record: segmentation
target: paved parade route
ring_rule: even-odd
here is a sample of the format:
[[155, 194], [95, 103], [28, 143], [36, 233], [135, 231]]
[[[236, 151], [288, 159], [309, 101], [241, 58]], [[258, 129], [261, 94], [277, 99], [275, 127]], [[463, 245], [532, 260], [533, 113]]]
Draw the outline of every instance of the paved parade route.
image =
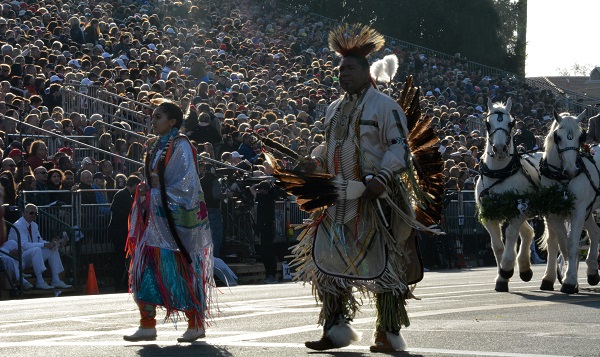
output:
[[[319, 310], [311, 294], [310, 286], [292, 283], [282, 283], [275, 285], [248, 285], [222, 289], [218, 295], [220, 311], [204, 339], [193, 343], [177, 343], [176, 339], [185, 329], [186, 323], [178, 324], [179, 330], [171, 323], [159, 323], [157, 341], [133, 343], [122, 340], [122, 335], [130, 333], [137, 327], [138, 315], [134, 302], [128, 294], [115, 294], [0, 301], [0, 356], [284, 356], [321, 355], [357, 356], [370, 355], [368, 348], [374, 322], [374, 308], [365, 300], [363, 308], [353, 325], [364, 334], [359, 343], [343, 349], [322, 353], [311, 352], [304, 347], [304, 340], [320, 338], [321, 331], [315, 323]], [[403, 331], [411, 350], [396, 355], [422, 356], [600, 356], [600, 289], [586, 285], [584, 270], [580, 271], [580, 294], [569, 296], [556, 292], [543, 292], [538, 289], [543, 267], [536, 264], [534, 277], [529, 284], [514, 280], [510, 283], [511, 293], [493, 292], [495, 268], [482, 268], [428, 272], [414, 293], [421, 300], [410, 300], [408, 306], [412, 325]]]

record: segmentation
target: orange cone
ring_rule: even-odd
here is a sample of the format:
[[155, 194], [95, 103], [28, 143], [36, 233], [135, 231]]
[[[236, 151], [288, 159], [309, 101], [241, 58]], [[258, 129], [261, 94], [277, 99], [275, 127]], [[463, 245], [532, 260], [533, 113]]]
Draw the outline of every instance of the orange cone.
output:
[[99, 291], [95, 273], [94, 266], [93, 264], [89, 264], [88, 275], [85, 293], [89, 295], [95, 294], [99, 294]]

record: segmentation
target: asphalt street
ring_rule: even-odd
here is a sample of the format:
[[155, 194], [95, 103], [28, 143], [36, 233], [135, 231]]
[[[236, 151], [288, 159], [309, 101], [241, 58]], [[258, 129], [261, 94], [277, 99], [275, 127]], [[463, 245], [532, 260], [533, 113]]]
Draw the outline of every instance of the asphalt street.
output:
[[[367, 299], [353, 324], [364, 336], [359, 342], [346, 348], [324, 352], [314, 352], [304, 348], [304, 341], [320, 338], [321, 330], [316, 324], [319, 308], [311, 294], [311, 286], [288, 282], [275, 285], [247, 285], [221, 289], [217, 293], [218, 307], [205, 339], [191, 343], [179, 343], [175, 340], [185, 329], [187, 323], [180, 321], [176, 326], [171, 322], [159, 323], [157, 341], [132, 343], [123, 340], [122, 335], [132, 333], [137, 327], [139, 317], [134, 302], [128, 294], [113, 294], [0, 301], [0, 356], [215, 356], [340, 356], [349, 357], [372, 355], [368, 350], [375, 322], [373, 305]], [[407, 352], [394, 354], [402, 356], [600, 356], [600, 288], [587, 285], [583, 268], [580, 267], [580, 294], [572, 295], [538, 290], [544, 266], [534, 265], [534, 279], [527, 283], [512, 279], [509, 293], [494, 292], [495, 268], [479, 268], [428, 272], [414, 293], [421, 300], [410, 300], [407, 307], [412, 324], [402, 332], [410, 347]]]

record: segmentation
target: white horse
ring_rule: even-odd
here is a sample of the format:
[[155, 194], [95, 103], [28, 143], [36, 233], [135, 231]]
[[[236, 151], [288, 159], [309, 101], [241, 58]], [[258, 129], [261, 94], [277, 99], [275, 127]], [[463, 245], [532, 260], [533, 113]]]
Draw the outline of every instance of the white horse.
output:
[[[510, 114], [512, 101], [509, 97], [505, 106], [500, 103], [493, 103], [488, 99], [488, 111], [485, 121], [487, 133], [486, 147], [481, 159], [480, 170], [481, 176], [476, 185], [476, 203], [481, 209], [481, 199], [492, 193], [500, 193], [515, 191], [520, 194], [537, 190], [540, 184], [540, 180], [538, 168], [541, 157], [541, 153], [530, 155], [519, 155], [514, 144], [513, 135], [514, 120]], [[530, 260], [530, 247], [534, 235], [534, 231], [527, 221], [530, 217], [522, 214], [508, 222], [505, 234], [505, 244], [503, 243], [501, 226], [504, 222], [500, 220], [493, 221], [487, 220], [483, 223], [490, 236], [492, 247], [498, 267], [498, 274], [496, 278], [495, 290], [501, 292], [508, 292], [508, 283], [514, 272], [515, 260], [517, 260], [520, 276], [523, 281], [529, 281], [533, 276]], [[558, 255], [556, 245], [548, 244], [549, 249], [553, 251], [554, 256]], [[519, 234], [521, 238], [521, 246], [517, 255], [517, 242]], [[548, 266], [544, 278], [552, 275]], [[556, 271], [553, 271], [554, 279], [556, 279]], [[549, 241], [554, 237], [550, 234]], [[552, 269], [556, 270], [556, 263]], [[547, 285], [541, 287], [548, 289]]]
[[[600, 235], [600, 229], [595, 222], [592, 213], [600, 207], [600, 149], [596, 146], [588, 153], [582, 154], [581, 149], [585, 139], [579, 123], [584, 117], [585, 111], [575, 118], [568, 113], [559, 114], [554, 112], [554, 121], [545, 140], [545, 150], [540, 169], [542, 176], [542, 185], [547, 186], [559, 183], [576, 196], [576, 203], [570, 215], [571, 230], [568, 234], [563, 219], [548, 219], [548, 228], [555, 233], [562, 253], [566, 262], [566, 268], [565, 277], [562, 284], [561, 292], [570, 294], [578, 292], [577, 273], [579, 254], [579, 243], [583, 228], [587, 230], [590, 240], [590, 245], [586, 259], [588, 283], [596, 286], [600, 281], [597, 258]], [[549, 276], [548, 281], [554, 282], [555, 277]]]

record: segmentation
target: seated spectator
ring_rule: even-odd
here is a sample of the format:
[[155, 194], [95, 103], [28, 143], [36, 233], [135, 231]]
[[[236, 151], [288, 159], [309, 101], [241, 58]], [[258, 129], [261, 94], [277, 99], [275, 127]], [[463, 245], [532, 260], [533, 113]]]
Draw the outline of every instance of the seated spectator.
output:
[[120, 190], [121, 189], [125, 188], [126, 184], [127, 178], [128, 177], [123, 174], [120, 173], [115, 176], [115, 188]]
[[[75, 177], [76, 183], [80, 182], [82, 172], [87, 170], [88, 171], [93, 175], [97, 170], [97, 161], [94, 159], [90, 157], [86, 157], [82, 159], [81, 164], [81, 168], [76, 172]], [[90, 181], [90, 185], [91, 187], [91, 183]]]
[[68, 170], [72, 170], [73, 168], [73, 164], [71, 158], [67, 155], [59, 158], [57, 162], [57, 168], [64, 172]]
[[[95, 194], [95, 203], [99, 204], [99, 211], [101, 215], [105, 215], [110, 213], [110, 208], [108, 205], [109, 203], [106, 191], [96, 191]], [[93, 175], [93, 180], [92, 189], [99, 190], [106, 190], [106, 184], [105, 175], [100, 172], [98, 172]]]
[[2, 164], [0, 174], [0, 183], [4, 190], [4, 202], [10, 206], [16, 206], [16, 184], [14, 179], [16, 172], [16, 164], [14, 160], [10, 158], [6, 158], [2, 160]]
[[46, 145], [43, 141], [39, 140], [35, 140], [31, 145], [27, 161], [32, 170], [34, 170], [39, 167], [43, 165], [45, 161], [47, 161], [48, 154], [48, 150]]
[[56, 191], [63, 190], [62, 184], [64, 180], [64, 176], [63, 172], [59, 169], [52, 169], [48, 171], [48, 179], [46, 183], [49, 191], [48, 195], [51, 202], [56, 202], [60, 204], [71, 204], [71, 193], [65, 192], [53, 192]]
[[126, 155], [127, 158], [137, 161], [141, 162], [144, 154], [144, 149], [143, 145], [137, 142], [132, 142], [130, 145]]
[[[59, 247], [56, 242], [49, 242], [43, 239], [40, 234], [37, 223], [35, 221], [38, 215], [38, 209], [36, 205], [32, 204], [27, 204], [24, 209], [23, 216], [14, 223], [14, 227], [9, 231], [8, 240], [16, 242], [18, 238], [17, 231], [19, 232], [23, 252], [23, 256], [25, 267], [33, 267], [37, 282], [35, 287], [39, 289], [49, 289], [58, 288], [65, 289], [73, 287], [61, 281], [59, 276], [64, 270], [58, 249]], [[50, 286], [44, 280], [42, 274], [46, 269], [44, 263], [46, 260], [49, 264], [52, 276], [52, 281]], [[10, 250], [14, 245], [6, 248]]]
[[72, 190], [73, 187], [75, 183], [74, 174], [71, 170], [67, 170], [63, 172], [64, 176], [64, 179], [62, 185], [62, 189], [65, 190]]
[[31, 191], [35, 190], [37, 184], [35, 179], [33, 175], [26, 175], [20, 183], [18, 184], [17, 189], [17, 194], [20, 194], [26, 191]]
[[[75, 188], [81, 190], [90, 190], [94, 189], [92, 186], [94, 182], [93, 175], [89, 170], [83, 170], [80, 174], [80, 182]], [[81, 193], [81, 204], [96, 204], [96, 197], [94, 192], [85, 191]]]
[[35, 191], [38, 191], [31, 198], [27, 198], [27, 201], [34, 203], [37, 205], [42, 206], [48, 205], [51, 201], [48, 192], [47, 180], [48, 176], [48, 171], [45, 167], [41, 166], [34, 170], [34, 175], [36, 182]]

